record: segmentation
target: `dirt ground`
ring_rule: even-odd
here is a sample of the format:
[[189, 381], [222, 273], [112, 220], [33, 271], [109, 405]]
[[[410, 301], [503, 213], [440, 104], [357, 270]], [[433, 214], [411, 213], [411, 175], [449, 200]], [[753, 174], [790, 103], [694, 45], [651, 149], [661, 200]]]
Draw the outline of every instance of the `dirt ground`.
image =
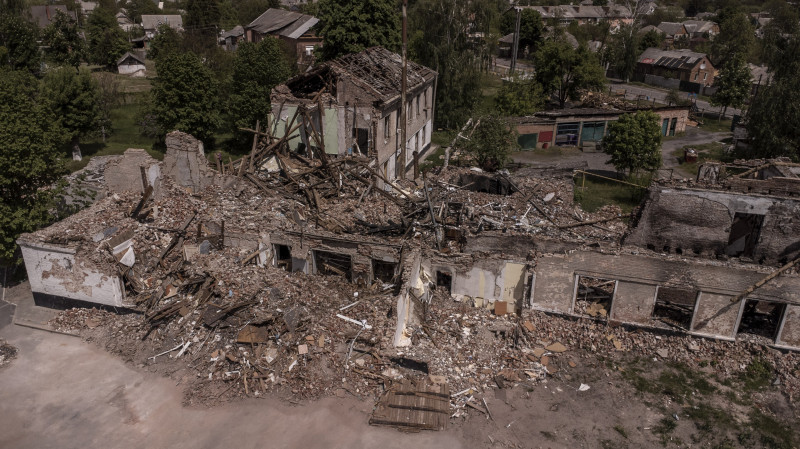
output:
[[569, 369], [533, 387], [492, 388], [484, 395], [492, 418], [471, 409], [467, 416], [453, 420], [448, 431], [407, 434], [366, 424], [374, 403], [347, 396], [293, 404], [275, 398], [249, 399], [208, 408], [182, 406], [182, 387], [173, 380], [129, 366], [101, 349], [78, 338], [10, 325], [0, 332], [0, 337], [19, 349], [16, 358], [0, 370], [0, 448], [225, 447], [401, 447], [474, 448], [497, 447], [549, 448], [700, 447], [748, 447], [796, 448], [797, 437], [786, 425], [796, 421], [796, 409], [771, 381], [768, 372], [756, 372], [739, 382], [717, 382], [711, 366], [705, 372], [695, 373], [679, 365], [624, 353], [608, 358], [582, 351], [561, 354]]

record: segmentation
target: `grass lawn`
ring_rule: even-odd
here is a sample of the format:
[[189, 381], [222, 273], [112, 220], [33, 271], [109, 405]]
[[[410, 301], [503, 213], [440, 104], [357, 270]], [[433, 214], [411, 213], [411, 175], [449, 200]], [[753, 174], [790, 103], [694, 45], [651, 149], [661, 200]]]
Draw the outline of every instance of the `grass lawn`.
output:
[[[593, 212], [605, 205], [612, 204], [619, 206], [622, 210], [623, 214], [627, 214], [640, 204], [645, 197], [647, 191], [646, 188], [642, 188], [590, 176], [586, 176], [585, 181], [580, 173], [574, 177], [575, 185], [574, 199], [586, 212]], [[643, 183], [632, 180], [631, 182], [642, 185], [649, 185], [649, 182]]]
[[71, 150], [67, 144], [64, 150], [64, 156], [67, 161], [67, 168], [71, 171], [75, 171], [85, 167], [93, 156], [115, 155], [122, 154], [127, 148], [142, 148], [158, 160], [163, 159], [163, 152], [153, 149], [154, 139], [141, 136], [138, 126], [135, 122], [135, 116], [139, 108], [138, 103], [131, 103], [111, 110], [112, 131], [104, 143], [101, 137], [80, 142], [83, 156], [83, 161], [72, 161], [71, 156]]
[[700, 165], [706, 161], [732, 162], [733, 157], [724, 152], [725, 145], [718, 142], [696, 145], [690, 145], [677, 149], [672, 152], [672, 156], [682, 159], [684, 155], [684, 150], [688, 148], [694, 148], [698, 154], [698, 158], [697, 162], [689, 163], [682, 163], [679, 170], [687, 175], [696, 176]]
[[481, 98], [475, 109], [475, 114], [495, 114], [495, 99], [500, 88], [503, 82], [500, 76], [490, 73], [482, 75], [482, 80]]
[[702, 115], [698, 117], [703, 124], [698, 124], [698, 128], [710, 132], [731, 132], [732, 119], [725, 119], [719, 120], [719, 114], [716, 112], [711, 112], [705, 111]]

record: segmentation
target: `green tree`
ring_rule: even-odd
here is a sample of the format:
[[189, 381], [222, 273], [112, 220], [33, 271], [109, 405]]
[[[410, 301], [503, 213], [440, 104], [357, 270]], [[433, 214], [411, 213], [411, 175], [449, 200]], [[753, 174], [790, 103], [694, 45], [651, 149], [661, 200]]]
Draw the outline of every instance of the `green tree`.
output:
[[649, 48], [661, 48], [663, 43], [664, 37], [661, 32], [652, 29], [646, 33], [642, 34], [639, 38], [639, 42], [638, 49], [640, 53]]
[[399, 51], [401, 40], [400, 14], [397, 9], [397, 3], [392, 0], [320, 0], [319, 7], [320, 33], [323, 37], [325, 42], [320, 51], [320, 57], [324, 60], [334, 59], [345, 54], [356, 53], [373, 46], [381, 46], [392, 51]]
[[126, 13], [126, 17], [134, 23], [141, 23], [141, 17], [144, 13], [146, 15], [153, 14], [160, 14], [161, 12], [155, 2], [151, 0], [127, 0], [124, 4]]
[[530, 9], [525, 9], [521, 12], [520, 25], [519, 47], [518, 51], [523, 52], [527, 49], [530, 55], [535, 53], [542, 39], [544, 28], [541, 16], [536, 10]]
[[478, 120], [477, 124], [469, 140], [462, 143], [464, 149], [473, 159], [480, 168], [490, 171], [495, 171], [503, 168], [510, 159], [511, 153], [518, 147], [517, 143], [516, 134], [507, 121], [496, 116], [484, 116]]
[[57, 65], [68, 65], [77, 68], [84, 58], [85, 48], [85, 44], [78, 27], [78, 23], [70, 16], [58, 9], [55, 18], [52, 23], [45, 28], [42, 33], [42, 38], [45, 49], [45, 54], [47, 59]]
[[662, 138], [658, 115], [650, 111], [640, 111], [632, 114], [623, 114], [617, 121], [608, 123], [608, 131], [602, 142], [603, 151], [611, 157], [609, 162], [620, 172], [626, 172], [632, 175], [643, 170], [653, 171], [659, 168], [662, 160], [661, 153], [661, 144]]
[[[238, 24], [245, 26], [249, 24], [267, 10], [271, 8], [281, 8], [280, 0], [231, 0], [237, 13], [238, 20]], [[316, 5], [316, 3], [308, 2], [302, 6]]]
[[49, 111], [40, 95], [38, 80], [25, 71], [11, 71], [0, 68], [0, 264], [5, 265], [11, 263], [17, 247], [15, 242], [20, 234], [33, 231], [49, 221], [53, 190], [48, 188], [64, 173], [64, 167], [58, 147], [60, 143], [60, 135], [54, 115]]
[[460, 0], [419, 0], [409, 12], [410, 29], [414, 30], [410, 38], [409, 48], [411, 57], [417, 62], [435, 70], [438, 74], [435, 115], [434, 119], [438, 126], [449, 128], [460, 126], [468, 120], [481, 95], [481, 78], [487, 49], [480, 43], [471, 42], [464, 31], [472, 27], [484, 30], [490, 25], [485, 22], [474, 22], [472, 18], [485, 20], [487, 16], [476, 14], [476, 10], [484, 6], [480, 3]]
[[584, 46], [580, 46], [576, 49], [570, 44], [563, 40], [548, 40], [542, 46], [535, 56], [536, 77], [547, 94], [555, 94], [562, 109], [567, 99], [577, 99], [580, 90], [585, 89], [595, 90], [602, 89], [605, 81], [604, 73], [595, 56]]
[[715, 106], [722, 106], [723, 110], [720, 119], [724, 117], [728, 107], [740, 108], [744, 105], [751, 91], [751, 74], [746, 62], [740, 54], [735, 56], [727, 60], [720, 70], [719, 74], [716, 78], [714, 84], [718, 88], [711, 98], [711, 104]]
[[282, 48], [281, 42], [276, 39], [264, 39], [257, 43], [242, 43], [237, 50], [233, 64], [233, 73], [230, 88], [229, 110], [232, 117], [230, 121], [237, 141], [243, 143], [252, 138], [252, 134], [239, 131], [240, 127], [254, 128], [257, 119], [264, 123], [270, 111], [270, 94], [273, 87], [287, 80], [292, 73], [292, 64], [287, 58]]
[[754, 50], [756, 42], [754, 27], [748, 18], [743, 12], [738, 11], [729, 15], [725, 20], [720, 23], [720, 33], [714, 37], [711, 47], [712, 53], [712, 60], [718, 66], [724, 65], [729, 59], [740, 56], [746, 61]]
[[611, 52], [612, 56], [611, 61], [615, 71], [625, 82], [628, 82], [632, 76], [636, 67], [639, 54], [640, 38], [636, 31], [636, 26], [633, 24], [621, 26], [619, 31], [613, 37], [611, 48]]
[[221, 125], [221, 121], [218, 103], [218, 84], [211, 70], [203, 64], [199, 57], [192, 52], [171, 54], [157, 61], [156, 67], [158, 74], [152, 89], [152, 108], [150, 112], [155, 119], [158, 126], [158, 138], [163, 139], [171, 130], [178, 130], [189, 133], [207, 143], [213, 143], [213, 135]]
[[750, 151], [744, 156], [751, 157], [767, 157], [788, 156], [795, 160], [800, 160], [800, 129], [797, 125], [800, 121], [800, 48], [800, 37], [792, 36], [773, 41], [774, 48], [769, 53], [768, 65], [774, 77], [768, 86], [763, 85], [751, 103], [748, 113], [747, 129], [750, 137]]
[[148, 51], [148, 58], [158, 61], [160, 59], [173, 54], [180, 52], [183, 45], [183, 37], [181, 33], [171, 27], [167, 24], [159, 24], [156, 34], [151, 41], [151, 45]]
[[89, 16], [87, 22], [87, 35], [89, 55], [90, 62], [108, 67], [113, 67], [121, 56], [131, 48], [124, 31], [119, 27], [114, 12], [98, 6]]
[[47, 99], [50, 108], [57, 117], [60, 125], [63, 130], [65, 140], [69, 141], [72, 148], [72, 155], [74, 160], [81, 160], [80, 139], [89, 136], [98, 135], [106, 124], [103, 120], [104, 115], [101, 106], [101, 93], [97, 81], [93, 79], [89, 71], [85, 69], [78, 71], [70, 67], [63, 67], [48, 72], [43, 79], [43, 97]]
[[7, 67], [13, 70], [26, 70], [35, 74], [39, 72], [40, 66], [40, 53], [37, 41], [38, 35], [38, 26], [26, 20], [19, 15], [0, 9], [0, 67]]
[[544, 97], [541, 86], [535, 79], [523, 79], [516, 77], [510, 81], [506, 82], [501, 86], [495, 99], [495, 105], [498, 113], [504, 116], [524, 116], [531, 115], [538, 111], [542, 110], [544, 103]]
[[199, 55], [205, 55], [209, 51], [216, 48], [216, 36], [220, 29], [221, 11], [216, 0], [187, 0], [184, 26], [187, 38], [184, 42], [184, 47], [189, 50]]

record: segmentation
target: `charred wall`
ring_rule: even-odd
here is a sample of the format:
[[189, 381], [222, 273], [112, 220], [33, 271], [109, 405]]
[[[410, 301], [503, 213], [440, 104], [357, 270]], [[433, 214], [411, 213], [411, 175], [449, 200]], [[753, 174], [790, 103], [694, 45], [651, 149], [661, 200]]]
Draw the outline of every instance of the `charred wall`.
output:
[[706, 190], [659, 187], [651, 188], [639, 221], [624, 242], [658, 251], [712, 256], [725, 255], [736, 257], [747, 257], [761, 263], [780, 264], [797, 256], [800, 252], [800, 201], [792, 199], [739, 193]]

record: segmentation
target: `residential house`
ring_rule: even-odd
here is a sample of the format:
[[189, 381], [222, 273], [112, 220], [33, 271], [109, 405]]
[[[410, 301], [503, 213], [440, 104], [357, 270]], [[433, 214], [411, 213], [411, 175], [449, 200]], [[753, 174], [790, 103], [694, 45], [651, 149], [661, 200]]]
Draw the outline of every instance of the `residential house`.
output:
[[752, 95], [756, 95], [760, 89], [770, 84], [772, 80], [772, 73], [769, 72], [768, 67], [764, 66], [759, 66], [752, 64], [748, 64], [748, 67], [751, 73], [751, 84], [752, 82], [751, 93]]
[[322, 45], [322, 38], [316, 35], [313, 28], [320, 20], [312, 16], [296, 12], [270, 8], [245, 27], [245, 37], [248, 42], [258, 42], [266, 36], [277, 38], [286, 43], [296, 57], [297, 63], [302, 71], [313, 65], [314, 50]]
[[690, 38], [707, 38], [712, 37], [718, 34], [720, 30], [718, 25], [714, 22], [701, 20], [687, 20], [681, 23], [689, 34]]
[[135, 54], [127, 51], [117, 62], [117, 69], [119, 74], [130, 75], [134, 77], [144, 77], [146, 73], [146, 70], [144, 58], [140, 57]]
[[80, 6], [81, 8], [81, 12], [84, 18], [88, 17], [96, 8], [98, 4], [96, 3], [98, 2], [83, 1], [79, 1]]
[[[272, 112], [271, 121], [279, 137], [285, 135], [298, 111], [299, 135], [289, 141], [290, 150], [313, 154], [313, 150], [335, 156], [358, 154], [370, 157], [385, 178], [394, 179], [414, 164], [414, 153], [422, 155], [430, 148], [433, 125], [436, 71], [408, 60], [407, 79], [406, 114], [407, 118], [405, 151], [401, 151], [401, 83], [402, 63], [401, 56], [380, 47], [373, 47], [359, 53], [347, 55], [318, 65], [274, 88], [271, 95]], [[317, 130], [321, 140], [311, 140], [311, 129]]]
[[[580, 108], [566, 109], [540, 112], [528, 117], [518, 117], [511, 119], [518, 134], [518, 143], [523, 150], [545, 149], [554, 146], [577, 146], [588, 152], [595, 149], [607, 132], [608, 124], [617, 120], [625, 113], [636, 112], [616, 109]], [[689, 107], [672, 106], [671, 107], [641, 108], [653, 112], [659, 116], [662, 135], [667, 136], [673, 136], [677, 133], [684, 132], [689, 116]]]
[[124, 10], [120, 10], [115, 16], [119, 27], [126, 32], [130, 32], [132, 28], [137, 25], [131, 21]]
[[238, 47], [239, 42], [244, 41], [245, 37], [245, 33], [244, 28], [240, 25], [236, 25], [232, 30], [228, 31], [223, 31], [220, 36], [220, 40], [219, 44], [226, 50], [231, 51], [235, 51]]
[[527, 9], [532, 9], [538, 12], [544, 21], [556, 19], [563, 24], [568, 24], [572, 22], [576, 22], [580, 25], [589, 24], [595, 24], [605, 21], [609, 23], [612, 30], [617, 29], [623, 24], [629, 24], [633, 22], [631, 11], [627, 7], [620, 5], [598, 6], [576, 5], [560, 5], [558, 6], [520, 6], [520, 8]]
[[652, 83], [658, 78], [674, 81], [676, 87], [689, 91], [697, 91], [700, 87], [712, 85], [717, 72], [710, 61], [706, 54], [694, 52], [686, 49], [678, 50], [663, 50], [656, 48], [648, 48], [639, 57], [634, 77], [637, 80]]
[[157, 33], [159, 25], [165, 24], [178, 31], [183, 31], [182, 20], [182, 16], [178, 15], [161, 15], [142, 15], [142, 26], [145, 32], [145, 37], [148, 39], [152, 39]]
[[677, 41], [684, 41], [688, 44], [690, 34], [682, 23], [670, 22], [662, 22], [656, 27], [665, 35], [665, 45], [670, 48], [674, 46]]
[[281, 6], [289, 10], [294, 11], [299, 11], [302, 7], [302, 6], [311, 4], [315, 3], [315, 0], [280, 0]]
[[74, 20], [77, 20], [77, 16], [73, 11], [69, 11], [65, 5], [35, 5], [30, 7], [29, 11], [33, 22], [37, 24], [39, 28], [44, 28], [52, 23], [55, 18], [58, 11], [66, 14]]

